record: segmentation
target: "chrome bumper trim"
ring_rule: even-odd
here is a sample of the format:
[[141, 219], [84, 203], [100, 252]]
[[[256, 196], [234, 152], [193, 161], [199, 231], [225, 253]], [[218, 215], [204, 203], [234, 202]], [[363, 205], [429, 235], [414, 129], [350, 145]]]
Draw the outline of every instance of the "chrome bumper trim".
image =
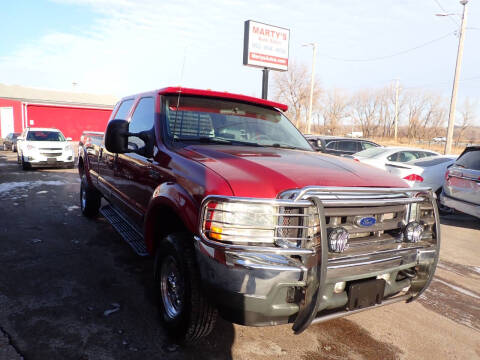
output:
[[318, 317], [313, 320], [311, 324], [314, 324], [331, 320], [342, 317], [351, 315], [356, 314], [363, 311], [378, 308], [387, 305], [402, 301], [407, 301], [407, 303], [412, 296], [412, 295], [408, 294], [404, 295], [395, 297], [382, 301], [382, 303], [372, 306], [354, 310], [348, 311], [342, 311]]

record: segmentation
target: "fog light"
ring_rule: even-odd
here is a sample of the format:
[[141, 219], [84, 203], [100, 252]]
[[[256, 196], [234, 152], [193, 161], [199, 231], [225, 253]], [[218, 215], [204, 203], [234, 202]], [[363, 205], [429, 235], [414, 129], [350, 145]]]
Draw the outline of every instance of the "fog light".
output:
[[349, 245], [348, 246], [349, 234], [348, 232], [345, 228], [341, 227], [337, 227], [337, 228], [332, 229], [328, 237], [329, 243], [329, 247], [330, 251], [340, 253], [348, 249]]
[[345, 290], [346, 282], [336, 282], [334, 286], [334, 293], [341, 293]]
[[424, 231], [424, 227], [417, 222], [413, 221], [414, 222], [411, 222], [406, 226], [404, 231], [405, 241], [415, 243], [420, 241], [422, 237]]

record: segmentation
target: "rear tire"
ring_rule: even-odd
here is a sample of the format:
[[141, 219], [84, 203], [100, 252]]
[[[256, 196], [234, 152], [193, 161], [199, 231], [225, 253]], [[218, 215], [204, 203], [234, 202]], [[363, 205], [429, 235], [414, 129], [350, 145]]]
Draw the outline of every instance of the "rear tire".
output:
[[218, 314], [217, 310], [201, 291], [201, 282], [193, 248], [191, 235], [182, 233], [168, 235], [162, 240], [157, 249], [155, 261], [155, 281], [159, 296], [159, 306], [162, 319], [170, 334], [183, 344], [189, 344], [194, 343], [205, 337], [213, 330]]
[[101, 197], [100, 193], [89, 185], [87, 179], [84, 174], [81, 179], [80, 196], [80, 205], [82, 213], [85, 217], [93, 218], [97, 216], [100, 208], [101, 202]]
[[440, 215], [449, 215], [454, 214], [455, 210], [442, 204], [440, 200], [440, 195], [442, 191], [442, 189], [441, 189], [436, 192], [437, 198], [437, 205], [439, 212]]

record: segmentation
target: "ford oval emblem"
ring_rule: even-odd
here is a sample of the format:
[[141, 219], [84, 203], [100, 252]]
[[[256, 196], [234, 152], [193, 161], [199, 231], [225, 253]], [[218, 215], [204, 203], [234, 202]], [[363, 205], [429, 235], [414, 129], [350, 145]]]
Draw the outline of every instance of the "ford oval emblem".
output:
[[357, 222], [358, 225], [363, 227], [367, 227], [372, 226], [376, 224], [376, 220], [375, 217], [371, 216], [367, 216], [369, 217], [363, 217], [358, 219]]

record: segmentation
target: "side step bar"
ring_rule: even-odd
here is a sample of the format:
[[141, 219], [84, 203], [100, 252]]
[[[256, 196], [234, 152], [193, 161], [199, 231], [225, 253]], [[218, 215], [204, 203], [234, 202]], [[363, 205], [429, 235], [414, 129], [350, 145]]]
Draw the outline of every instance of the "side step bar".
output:
[[149, 255], [142, 235], [131, 225], [110, 205], [106, 205], [101, 208], [100, 212], [110, 223], [120, 235], [131, 247], [137, 255], [142, 256], [147, 256]]

